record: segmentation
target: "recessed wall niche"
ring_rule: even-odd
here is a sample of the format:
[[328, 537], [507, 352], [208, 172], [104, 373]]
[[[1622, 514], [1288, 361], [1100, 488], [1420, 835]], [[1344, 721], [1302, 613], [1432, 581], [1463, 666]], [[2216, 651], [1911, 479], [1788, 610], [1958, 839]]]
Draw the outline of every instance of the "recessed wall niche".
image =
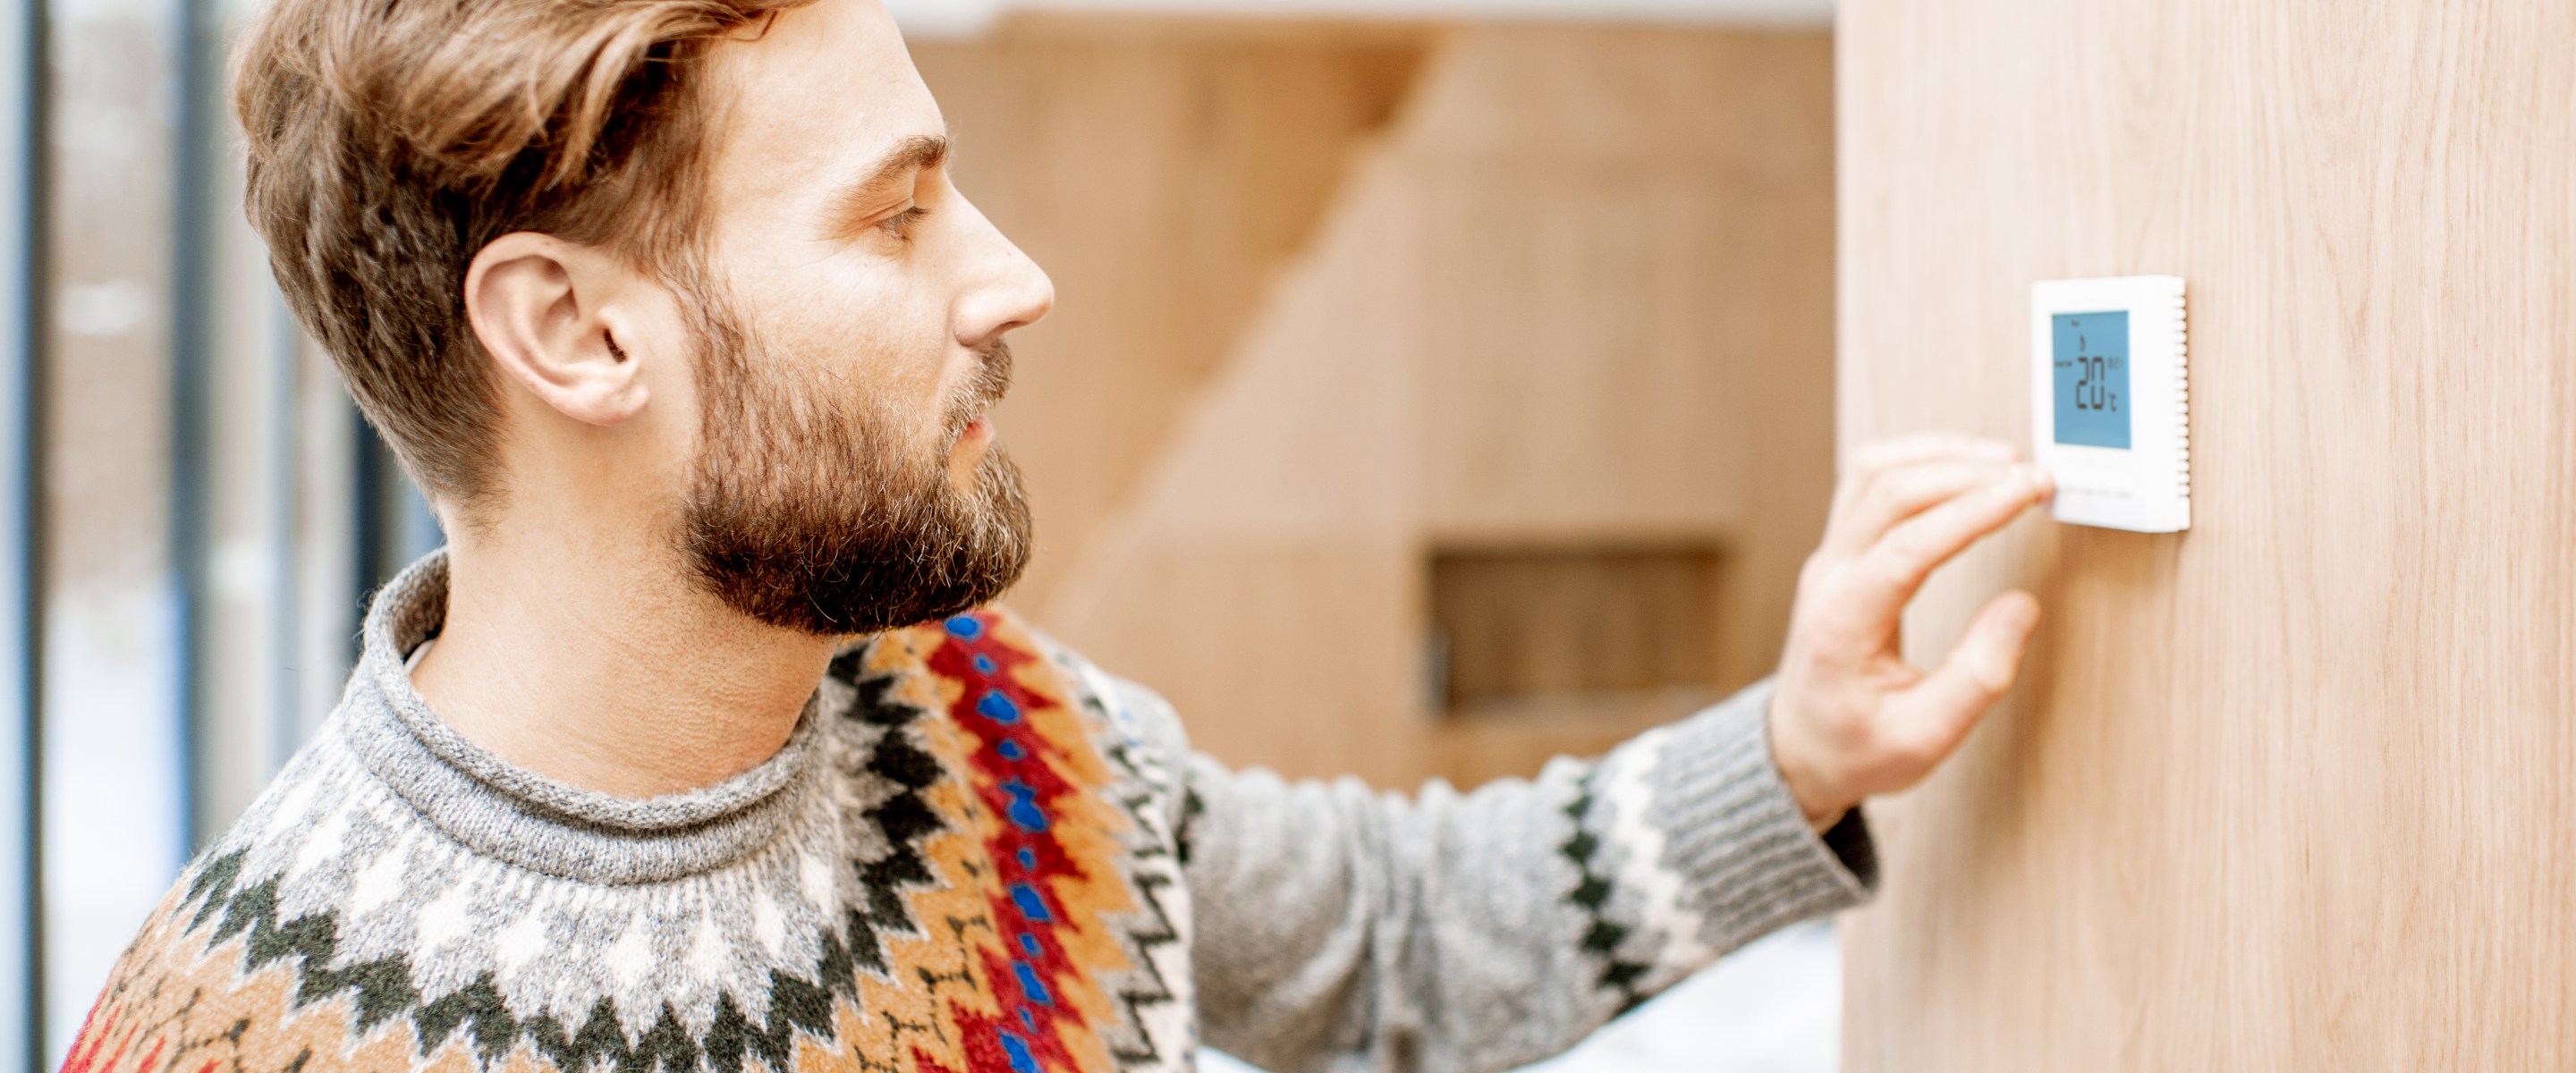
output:
[[1672, 718], [1717, 698], [1725, 554], [1716, 543], [1611, 543], [1440, 547], [1429, 554], [1430, 597], [1425, 663], [1432, 706], [1452, 720], [1562, 721], [1623, 720], [1659, 711]]

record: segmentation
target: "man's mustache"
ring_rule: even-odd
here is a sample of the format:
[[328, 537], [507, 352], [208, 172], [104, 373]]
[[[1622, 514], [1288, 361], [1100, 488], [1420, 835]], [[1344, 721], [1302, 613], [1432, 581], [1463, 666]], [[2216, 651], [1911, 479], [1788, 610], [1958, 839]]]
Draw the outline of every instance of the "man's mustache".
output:
[[997, 341], [977, 352], [978, 364], [960, 389], [952, 405], [949, 433], [953, 436], [963, 434], [965, 428], [1004, 397], [1013, 383], [1014, 359], [1007, 341]]

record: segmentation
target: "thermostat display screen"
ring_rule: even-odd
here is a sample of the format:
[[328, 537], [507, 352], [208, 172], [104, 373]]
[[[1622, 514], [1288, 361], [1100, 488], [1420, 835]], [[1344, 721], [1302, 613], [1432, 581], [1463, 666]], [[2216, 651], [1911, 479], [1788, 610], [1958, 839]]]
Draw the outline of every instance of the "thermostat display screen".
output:
[[2057, 443], [2127, 450], [2132, 446], [2132, 402], [2130, 394], [2129, 314], [2127, 310], [2053, 315], [2054, 436]]

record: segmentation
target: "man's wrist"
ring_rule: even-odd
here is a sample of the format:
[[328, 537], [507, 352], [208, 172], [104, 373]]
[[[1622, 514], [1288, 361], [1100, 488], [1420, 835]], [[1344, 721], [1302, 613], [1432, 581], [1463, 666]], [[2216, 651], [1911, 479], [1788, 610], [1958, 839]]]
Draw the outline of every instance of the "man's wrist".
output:
[[1820, 833], [1830, 830], [1857, 804], [1825, 789], [1831, 782], [1807, 766], [1796, 746], [1798, 737], [1784, 725], [1782, 697], [1775, 691], [1766, 714], [1771, 758], [1775, 769], [1789, 795], [1811, 827]]

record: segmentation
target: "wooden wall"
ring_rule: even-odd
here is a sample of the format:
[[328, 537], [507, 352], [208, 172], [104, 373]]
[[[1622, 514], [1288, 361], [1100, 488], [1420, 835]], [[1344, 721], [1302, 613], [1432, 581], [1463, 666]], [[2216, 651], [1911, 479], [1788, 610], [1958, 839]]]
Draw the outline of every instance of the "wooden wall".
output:
[[1839, 18], [1842, 180], [1841, 394], [1843, 441], [1942, 427], [2027, 438], [2028, 284], [2050, 278], [2174, 272], [2189, 281], [2196, 529], [2153, 537], [2031, 522], [1938, 580], [1909, 623], [1925, 657], [1938, 654], [1985, 595], [2008, 583], [2034, 586], [2049, 609], [2020, 690], [1927, 787], [1882, 809], [1885, 896], [1848, 924], [1847, 1061], [1855, 1071], [2565, 1069], [2576, 1049], [2576, 480], [2576, 64], [2576, 6], [2542, 0], [1846, 0]]
[[1200, 744], [1223, 759], [1306, 775], [1354, 773], [1397, 787], [1442, 774], [1465, 782], [1534, 770], [1548, 754], [1592, 751], [1688, 710], [1686, 703], [1495, 722], [1442, 719], [1426, 689], [1427, 564], [1437, 548], [1708, 545], [1726, 553], [1711, 692], [1761, 676], [1774, 661], [1796, 567], [1821, 527], [1831, 468], [1832, 205], [1831, 42], [1823, 32], [1387, 26], [1054, 18], [1007, 23], [989, 40], [915, 48], [965, 145], [960, 183], [1058, 279], [1060, 311], [1016, 344], [1024, 376], [999, 425], [1030, 477], [1043, 546], [1017, 603], [1092, 657], [1171, 696]]
[[957, 180], [983, 210], [1051, 274], [1059, 287], [1057, 312], [1015, 340], [1019, 383], [996, 417], [1029, 481], [1042, 549], [1014, 599], [1030, 608], [1044, 605], [1074, 554], [1123, 501], [1183, 413], [1225, 361], [1283, 265], [1307, 244], [1364, 142], [1380, 133], [1409, 94], [1431, 38], [1422, 28], [1329, 23], [1025, 16], [1006, 20], [985, 39], [916, 41], [914, 56], [946, 113], [958, 144]]

